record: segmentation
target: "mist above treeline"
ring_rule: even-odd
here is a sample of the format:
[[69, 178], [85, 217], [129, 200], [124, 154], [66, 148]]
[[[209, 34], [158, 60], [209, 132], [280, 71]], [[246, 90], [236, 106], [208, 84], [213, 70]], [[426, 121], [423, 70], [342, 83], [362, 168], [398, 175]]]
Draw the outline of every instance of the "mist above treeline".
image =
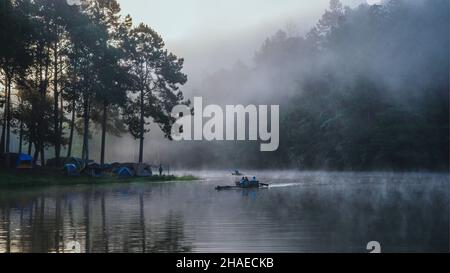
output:
[[273, 153], [260, 153], [256, 144], [236, 143], [196, 144], [189, 152], [204, 165], [198, 165], [198, 160], [190, 162], [192, 166], [232, 166], [248, 168], [330, 169], [335, 170], [449, 170], [449, 2], [444, 0], [384, 1], [383, 5], [363, 5], [353, 8], [344, 7], [339, 1], [332, 0], [328, 9], [309, 32], [304, 35], [290, 35], [288, 30], [281, 30], [268, 38], [256, 52], [253, 63], [238, 62], [233, 68], [220, 70], [205, 79], [202, 85], [197, 88], [196, 94], [208, 97], [212, 103], [250, 104], [279, 104], [282, 117], [280, 128], [280, 149]]
[[[267, 33], [268, 39], [255, 51], [252, 63], [237, 61], [234, 67], [220, 69], [213, 67], [201, 83], [190, 87], [189, 96], [202, 96], [208, 104], [280, 104], [280, 147], [275, 153], [260, 152], [258, 142], [171, 142], [167, 140], [173, 120], [169, 116], [170, 108], [177, 103], [186, 102], [181, 91], [187, 78], [182, 69], [184, 61], [167, 52], [160, 36], [150, 27], [133, 23], [130, 16], [120, 17], [120, 6], [113, 0], [86, 1], [82, 8], [62, 6], [65, 1], [38, 0], [1, 0], [3, 12], [6, 3], [12, 3], [21, 18], [29, 18], [23, 14], [34, 14], [32, 22], [7, 23], [2, 12], [0, 35], [11, 43], [1, 45], [2, 88], [11, 83], [11, 94], [18, 99], [8, 107], [8, 92], [2, 92], [2, 147], [8, 147], [7, 143], [22, 139], [21, 152], [31, 152], [35, 158], [51, 158], [72, 155], [106, 161], [145, 161], [155, 164], [164, 163], [179, 168], [200, 168], [233, 169], [237, 168], [286, 169], [449, 171], [449, 4], [447, 0], [384, 1], [382, 5], [363, 5], [353, 8], [346, 7], [336, 0], [332, 0], [329, 7], [311, 30], [301, 35], [283, 29], [275, 33]], [[160, 74], [150, 80], [140, 64], [146, 64]], [[17, 26], [26, 33], [22, 38], [12, 26]], [[17, 55], [16, 49], [22, 47], [27, 50]], [[56, 15], [52, 7], [59, 7]]]

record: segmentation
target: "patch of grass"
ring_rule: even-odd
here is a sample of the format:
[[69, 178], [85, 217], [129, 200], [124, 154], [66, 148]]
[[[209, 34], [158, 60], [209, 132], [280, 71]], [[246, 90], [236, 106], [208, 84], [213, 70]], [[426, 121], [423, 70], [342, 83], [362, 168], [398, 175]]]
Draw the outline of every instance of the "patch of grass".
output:
[[161, 176], [124, 178], [120, 178], [106, 175], [106, 176], [98, 178], [94, 178], [82, 175], [77, 177], [68, 177], [58, 173], [49, 171], [44, 172], [34, 171], [27, 173], [10, 172], [2, 170], [0, 172], [0, 188], [23, 188], [28, 187], [68, 185], [93, 185], [117, 183], [147, 183], [187, 181], [192, 181], [199, 180], [199, 178], [192, 176], [176, 176], [172, 175], [168, 176]]

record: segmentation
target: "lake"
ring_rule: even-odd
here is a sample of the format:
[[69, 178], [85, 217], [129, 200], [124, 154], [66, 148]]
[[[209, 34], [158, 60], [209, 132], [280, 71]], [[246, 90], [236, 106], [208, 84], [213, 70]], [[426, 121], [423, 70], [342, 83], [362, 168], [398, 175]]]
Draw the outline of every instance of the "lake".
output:
[[449, 252], [449, 176], [445, 174], [288, 172], [248, 172], [249, 175], [258, 174], [259, 181], [273, 184], [269, 189], [247, 190], [215, 191], [215, 185], [233, 185], [233, 178], [226, 172], [201, 171], [189, 173], [202, 177], [201, 181], [166, 183], [129, 183], [94, 186], [76, 186], [7, 190], [0, 190], [0, 252], [67, 252], [74, 248], [82, 252], [315, 252], [369, 252], [366, 248], [368, 241], [379, 241], [382, 252]]

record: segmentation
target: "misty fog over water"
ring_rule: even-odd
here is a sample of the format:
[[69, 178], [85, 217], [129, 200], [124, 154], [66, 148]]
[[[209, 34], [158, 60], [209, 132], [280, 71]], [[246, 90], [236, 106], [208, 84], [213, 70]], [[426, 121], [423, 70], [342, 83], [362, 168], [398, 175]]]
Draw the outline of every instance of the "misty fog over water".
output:
[[368, 252], [365, 247], [369, 241], [380, 241], [383, 252], [447, 252], [449, 243], [449, 217], [448, 176], [429, 174], [357, 173], [291, 172], [260, 172], [260, 179], [273, 185], [267, 190], [239, 190], [228, 192], [216, 192], [214, 186], [232, 183], [230, 175], [222, 172], [201, 172], [202, 181], [183, 183], [143, 184], [125, 184], [101, 186], [75, 186], [40, 189], [2, 191], [0, 195], [0, 252], [68, 252], [67, 245], [74, 241], [81, 243], [81, 252]]

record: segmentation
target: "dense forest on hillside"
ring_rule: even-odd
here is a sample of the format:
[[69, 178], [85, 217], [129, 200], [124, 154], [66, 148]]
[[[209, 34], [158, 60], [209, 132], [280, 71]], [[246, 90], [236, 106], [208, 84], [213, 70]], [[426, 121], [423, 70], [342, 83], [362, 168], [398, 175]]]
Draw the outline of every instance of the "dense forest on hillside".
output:
[[218, 161], [228, 166], [241, 166], [263, 168], [286, 168], [354, 170], [448, 170], [449, 162], [449, 2], [445, 0], [387, 1], [382, 5], [361, 5], [353, 9], [343, 6], [338, 0], [331, 0], [329, 8], [315, 26], [305, 36], [290, 36], [286, 31], [280, 31], [268, 39], [255, 54], [254, 65], [239, 63], [233, 68], [220, 71], [210, 76], [203, 84], [203, 90], [212, 90], [227, 97], [242, 98], [244, 94], [247, 103], [280, 104], [282, 118], [281, 123], [280, 149], [274, 153], [259, 153], [259, 145], [233, 144], [220, 144], [202, 149], [202, 144], [196, 147], [197, 155], [206, 162]]

